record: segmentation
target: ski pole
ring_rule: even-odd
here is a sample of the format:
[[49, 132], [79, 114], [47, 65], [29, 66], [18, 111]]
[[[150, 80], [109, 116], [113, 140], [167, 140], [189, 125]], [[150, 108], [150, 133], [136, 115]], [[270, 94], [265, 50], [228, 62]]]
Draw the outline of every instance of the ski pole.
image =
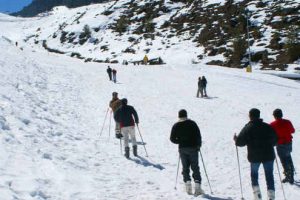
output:
[[282, 192], [283, 192], [284, 200], [286, 200], [286, 199], [285, 191], [283, 185], [281, 181], [282, 180], [281, 177], [279, 167], [277, 156], [275, 154], [275, 157], [277, 168], [278, 173], [280, 181]]
[[102, 126], [100, 133], [100, 137], [101, 136], [103, 131], [106, 120], [109, 109], [108, 107], [107, 109], [104, 120]]
[[112, 111], [110, 113], [109, 128], [109, 136], [108, 141], [110, 139], [111, 125]]
[[201, 151], [201, 149], [199, 149], [200, 155], [202, 162], [203, 166], [206, 176], [210, 190], [211, 194], [213, 194], [210, 182], [208, 176], [205, 165], [203, 157]]
[[148, 157], [148, 154], [146, 149], [145, 144], [143, 140], [142, 135], [139, 128], [138, 124], [137, 123], [137, 128], [140, 136], [143, 143], [144, 148], [146, 153], [146, 157]]
[[179, 155], [177, 168], [177, 172], [176, 177], [175, 185], [174, 189], [177, 190], [177, 183], [179, 170], [180, 158], [180, 153]]
[[237, 159], [238, 163], [239, 178], [240, 182], [241, 196], [243, 197], [240, 199], [244, 200], [243, 193], [242, 181], [241, 177], [240, 164], [239, 158], [238, 147], [236, 146]]

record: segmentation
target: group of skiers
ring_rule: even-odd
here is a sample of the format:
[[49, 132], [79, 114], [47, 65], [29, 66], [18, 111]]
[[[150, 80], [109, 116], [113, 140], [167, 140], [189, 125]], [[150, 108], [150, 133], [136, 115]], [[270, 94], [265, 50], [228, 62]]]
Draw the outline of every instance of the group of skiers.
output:
[[207, 97], [206, 87], [207, 85], [207, 81], [205, 77], [206, 76], [202, 76], [201, 78], [201, 75], [198, 79], [198, 88], [196, 97], [199, 98], [199, 94], [201, 94], [201, 98], [206, 97]]
[[[267, 184], [267, 188], [268, 200], [275, 200], [275, 190], [273, 170], [275, 155], [274, 146], [276, 146], [277, 153], [283, 166], [285, 178], [281, 181], [284, 183], [294, 184], [294, 167], [291, 155], [292, 149], [292, 134], [296, 131], [289, 120], [283, 118], [283, 114], [281, 109], [275, 109], [273, 113], [275, 120], [269, 124], [265, 123], [260, 117], [260, 111], [254, 108], [249, 111], [249, 118], [250, 120], [241, 131], [238, 136], [234, 135], [235, 144], [240, 147], [247, 146], [248, 152], [248, 159], [250, 163], [251, 179], [254, 197], [255, 200], [261, 200], [262, 196], [258, 182], [258, 172], [260, 165], [263, 165]], [[198, 161], [198, 151], [200, 150], [202, 142], [200, 130], [196, 123], [188, 118], [186, 110], [180, 110], [178, 114], [179, 120], [172, 128], [170, 138], [171, 142], [179, 145], [179, 151], [182, 167], [183, 181], [185, 182], [186, 192], [191, 195], [192, 194], [196, 196], [200, 195], [204, 193], [201, 187], [201, 178]], [[194, 194], [193, 192], [190, 174], [189, 174], [191, 168], [193, 172], [192, 176], [194, 180]]]
[[117, 71], [118, 70], [110, 68], [110, 66], [108, 66], [107, 71], [109, 78], [109, 80], [114, 82], [115, 84], [117, 81], [117, 77], [116, 79]]
[[124, 136], [125, 155], [126, 159], [130, 157], [129, 136], [131, 141], [133, 150], [133, 155], [137, 157], [137, 145], [135, 133], [135, 123], [138, 127], [139, 120], [138, 115], [136, 111], [133, 106], [128, 105], [128, 99], [124, 98], [120, 100], [118, 97], [118, 93], [113, 91], [112, 95], [112, 99], [109, 104], [109, 105], [112, 110], [115, 121], [116, 122], [115, 131], [116, 138], [120, 139]]

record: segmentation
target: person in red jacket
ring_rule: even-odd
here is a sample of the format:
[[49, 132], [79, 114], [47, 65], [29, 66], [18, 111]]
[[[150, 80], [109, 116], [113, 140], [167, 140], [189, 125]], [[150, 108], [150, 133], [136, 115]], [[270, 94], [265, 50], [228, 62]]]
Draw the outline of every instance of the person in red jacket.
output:
[[276, 149], [277, 149], [277, 153], [284, 169], [284, 173], [285, 177], [282, 181], [284, 183], [288, 182], [292, 184], [294, 183], [294, 167], [291, 155], [292, 149], [292, 135], [295, 131], [295, 130], [292, 124], [289, 120], [285, 119], [282, 118], [283, 114], [281, 109], [276, 109], [273, 111], [273, 115], [275, 119], [275, 121], [271, 122], [270, 125], [272, 126], [276, 133], [278, 138], [278, 143]]

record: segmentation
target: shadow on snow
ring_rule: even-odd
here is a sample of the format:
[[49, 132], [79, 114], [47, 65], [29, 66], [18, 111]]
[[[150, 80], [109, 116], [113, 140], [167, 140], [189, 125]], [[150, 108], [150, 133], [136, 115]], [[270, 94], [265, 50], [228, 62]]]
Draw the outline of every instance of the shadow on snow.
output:
[[163, 166], [159, 164], [155, 164], [144, 158], [140, 156], [135, 157], [137, 158], [129, 158], [129, 160], [133, 161], [137, 164], [141, 165], [145, 167], [153, 167], [157, 169], [162, 170], [166, 168], [164, 167]]
[[201, 195], [205, 198], [211, 200], [232, 200], [234, 199], [230, 197], [226, 198], [222, 198], [213, 196], [206, 194], [205, 195]]

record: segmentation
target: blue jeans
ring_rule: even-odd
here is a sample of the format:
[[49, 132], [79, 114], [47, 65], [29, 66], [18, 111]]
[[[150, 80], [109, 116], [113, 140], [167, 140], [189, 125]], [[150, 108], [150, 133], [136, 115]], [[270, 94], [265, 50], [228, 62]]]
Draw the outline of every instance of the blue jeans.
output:
[[292, 143], [287, 144], [277, 145], [276, 150], [277, 148], [277, 153], [279, 157], [281, 162], [284, 169], [284, 172], [287, 177], [293, 177], [294, 173], [294, 167], [291, 155], [292, 149]]
[[256, 163], [251, 163], [251, 176], [252, 186], [258, 186], [258, 173], [260, 165], [261, 164], [263, 164], [265, 175], [266, 180], [267, 184], [267, 189], [270, 190], [275, 190], [274, 182], [273, 169], [274, 161], [266, 161], [268, 162]]
[[198, 153], [199, 155], [197, 148], [190, 148], [186, 147], [188, 148], [180, 148], [179, 151], [182, 164], [182, 173], [184, 182], [191, 181], [190, 172], [190, 168], [192, 169], [193, 173], [192, 175], [195, 182], [201, 183], [201, 178], [198, 160]]

